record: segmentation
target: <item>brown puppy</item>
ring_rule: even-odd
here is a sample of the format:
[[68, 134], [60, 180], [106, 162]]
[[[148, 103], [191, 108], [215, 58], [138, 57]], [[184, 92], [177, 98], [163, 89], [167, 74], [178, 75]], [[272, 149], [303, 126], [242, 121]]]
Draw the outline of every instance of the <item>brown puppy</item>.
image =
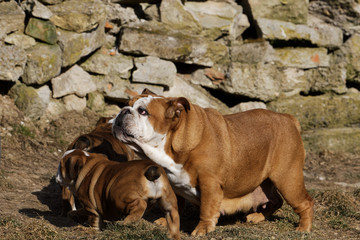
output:
[[259, 109], [224, 116], [214, 109], [202, 108], [189, 102], [184, 98], [167, 98], [148, 93], [132, 98], [128, 107], [123, 108], [116, 118], [113, 124], [113, 133], [121, 141], [134, 147], [139, 151], [145, 153], [149, 158], [165, 168], [170, 181], [176, 193], [200, 206], [200, 222], [191, 235], [203, 235], [214, 230], [221, 213], [229, 214], [242, 207], [244, 197], [249, 194], [253, 194], [257, 187], [265, 181], [270, 181], [294, 210], [300, 216], [299, 231], [311, 231], [313, 212], [313, 200], [307, 192], [304, 185], [303, 170], [305, 155], [304, 147], [300, 134], [300, 126], [297, 120], [292, 116]]
[[[95, 128], [91, 132], [79, 136], [68, 146], [67, 150], [75, 149], [79, 149], [94, 153], [101, 153], [106, 155], [110, 160], [122, 162], [130, 160], [139, 159], [135, 154], [134, 151], [124, 144], [120, 142], [113, 136], [111, 128], [112, 128], [112, 117], [101, 117], [96, 124]], [[62, 187], [62, 211], [61, 215], [66, 216], [68, 212], [72, 210], [76, 210], [75, 200], [71, 192], [66, 187]]]
[[71, 150], [66, 152], [60, 162], [56, 178], [57, 182], [64, 186], [68, 187], [75, 196], [77, 196], [84, 208], [69, 213], [72, 216], [85, 216], [90, 226], [101, 229], [103, 220], [117, 220], [123, 215], [127, 215], [123, 222], [127, 223], [139, 220], [143, 215], [149, 202], [158, 201], [161, 207], [165, 211], [168, 228], [171, 238], [179, 239], [180, 235], [179, 230], [179, 219], [176, 196], [171, 187], [163, 168], [149, 160], [143, 160], [127, 162], [119, 162], [109, 161], [104, 154], [89, 153], [81, 150]]

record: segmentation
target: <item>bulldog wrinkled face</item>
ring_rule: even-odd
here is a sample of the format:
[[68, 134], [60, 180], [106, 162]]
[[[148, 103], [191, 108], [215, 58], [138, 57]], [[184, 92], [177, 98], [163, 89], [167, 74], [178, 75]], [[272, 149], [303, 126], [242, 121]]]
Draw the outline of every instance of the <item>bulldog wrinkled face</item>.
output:
[[161, 109], [157, 109], [159, 114], [156, 114], [151, 108], [151, 102], [162, 99], [161, 97], [148, 96], [146, 97], [142, 97], [138, 99], [129, 106], [123, 108], [120, 112], [115, 119], [113, 123], [113, 132], [116, 138], [117, 138], [123, 142], [131, 144], [132, 143], [147, 143], [160, 140], [164, 138], [165, 134], [159, 132], [159, 130], [154, 128], [153, 120], [157, 119], [156, 121], [161, 121], [161, 119], [158, 119], [161, 113]]
[[[74, 184], [76, 180], [78, 173], [80, 169], [84, 163], [84, 161], [81, 157], [81, 155], [87, 157], [89, 156], [87, 152], [81, 150], [73, 149], [64, 153], [64, 154], [59, 164], [56, 176], [56, 182], [63, 186], [68, 187], [72, 187]], [[80, 156], [77, 155], [80, 153]]]

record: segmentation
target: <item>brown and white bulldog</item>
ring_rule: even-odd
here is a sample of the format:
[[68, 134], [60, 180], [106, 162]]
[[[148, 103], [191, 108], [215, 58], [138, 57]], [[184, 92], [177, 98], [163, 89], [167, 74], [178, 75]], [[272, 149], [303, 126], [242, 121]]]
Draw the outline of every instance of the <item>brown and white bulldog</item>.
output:
[[85, 217], [88, 221], [89, 225], [100, 230], [104, 220], [117, 220], [123, 215], [127, 215], [123, 223], [127, 223], [139, 220], [143, 215], [149, 203], [158, 202], [166, 215], [167, 224], [171, 238], [180, 239], [179, 224], [179, 217], [176, 196], [172, 189], [165, 172], [162, 167], [149, 160], [144, 160], [125, 162], [119, 162], [109, 161], [104, 154], [89, 153], [82, 150], [71, 150], [66, 152], [60, 162], [56, 178], [57, 182], [64, 186], [68, 187], [73, 194], [78, 198], [83, 207], [78, 210], [70, 212], [69, 215], [75, 217]]
[[[96, 153], [101, 153], [106, 155], [109, 160], [121, 162], [139, 159], [135, 154], [134, 151], [124, 144], [119, 141], [113, 136], [112, 131], [112, 117], [101, 117], [96, 124], [95, 128], [90, 132], [79, 136], [68, 146], [67, 150], [76, 149], [86, 150], [87, 152]], [[76, 210], [75, 200], [72, 194], [67, 187], [62, 187], [62, 214], [60, 215], [66, 216], [68, 212], [72, 210]]]
[[303, 170], [305, 155], [304, 147], [300, 134], [300, 126], [297, 120], [290, 115], [277, 113], [267, 110], [253, 110], [224, 116], [214, 109], [200, 107], [190, 103], [184, 98], [165, 98], [145, 91], [142, 95], [135, 97], [129, 102], [129, 106], [124, 107], [113, 122], [113, 133], [117, 138], [165, 168], [169, 179], [176, 193], [200, 206], [200, 221], [191, 235], [203, 235], [214, 230], [221, 212], [229, 215], [239, 209], [243, 209], [244, 200], [250, 196], [256, 194], [257, 188], [265, 181], [270, 181], [270, 188], [272, 183], [287, 202], [301, 218], [297, 231], [310, 231], [312, 226], [313, 210], [313, 200], [307, 192], [304, 185]]

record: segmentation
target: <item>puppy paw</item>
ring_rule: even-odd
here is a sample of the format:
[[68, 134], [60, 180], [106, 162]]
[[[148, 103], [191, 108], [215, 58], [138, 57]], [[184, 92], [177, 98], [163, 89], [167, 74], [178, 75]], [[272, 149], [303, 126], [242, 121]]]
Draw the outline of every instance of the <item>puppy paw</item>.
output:
[[246, 216], [246, 222], [253, 223], [257, 224], [258, 223], [265, 220], [265, 218], [263, 214], [261, 213], [253, 213]]
[[201, 222], [201, 220], [195, 229], [191, 234], [193, 236], [203, 236], [215, 230], [215, 224], [214, 224], [207, 222]]
[[135, 215], [128, 215], [124, 220], [124, 224], [129, 224], [140, 220], [141, 219], [141, 215], [140, 217]]
[[166, 218], [162, 217], [163, 218], [160, 218], [154, 221], [155, 224], [165, 227], [167, 227], [167, 223]]

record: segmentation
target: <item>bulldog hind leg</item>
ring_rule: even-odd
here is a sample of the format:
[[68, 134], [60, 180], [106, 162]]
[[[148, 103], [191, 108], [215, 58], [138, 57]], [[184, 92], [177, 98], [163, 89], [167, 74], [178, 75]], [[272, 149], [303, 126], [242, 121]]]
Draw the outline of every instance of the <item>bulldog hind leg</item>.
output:
[[[296, 230], [306, 232], [310, 232], [312, 227], [313, 211], [314, 201], [308, 193], [305, 188], [304, 179], [303, 175], [302, 168], [288, 168], [280, 173], [274, 172], [270, 178], [272, 180], [276, 187], [289, 205], [293, 208], [296, 213], [300, 216], [299, 225]], [[299, 169], [295, 171], [294, 169]]]

